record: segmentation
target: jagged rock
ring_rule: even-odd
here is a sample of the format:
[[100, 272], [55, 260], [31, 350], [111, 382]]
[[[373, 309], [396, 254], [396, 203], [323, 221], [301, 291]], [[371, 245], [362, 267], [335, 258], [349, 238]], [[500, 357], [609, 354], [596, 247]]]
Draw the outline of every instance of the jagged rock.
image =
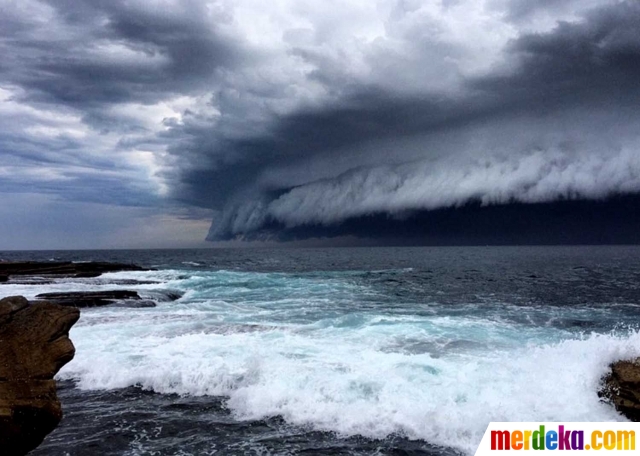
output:
[[77, 307], [81, 308], [86, 307], [92, 307], [103, 306], [113, 304], [122, 301], [142, 300], [136, 291], [126, 290], [111, 290], [109, 291], [73, 292], [45, 293], [36, 295], [36, 298], [46, 300], [60, 305]]
[[12, 276], [59, 277], [67, 277], [86, 278], [97, 277], [106, 272], [131, 271], [147, 271], [148, 269], [132, 264], [101, 262], [46, 262], [24, 261], [22, 262], [0, 262], [0, 277], [6, 277], [8, 281]]
[[604, 379], [604, 387], [599, 393], [600, 397], [604, 398], [612, 403], [618, 411], [632, 421], [640, 421], [640, 359], [630, 360], [617, 361], [611, 365], [611, 372]]
[[37, 447], [42, 441], [57, 425], [62, 417], [61, 405], [56, 394], [56, 385], [53, 378], [62, 366], [71, 360], [76, 352], [68, 334], [69, 330], [79, 317], [79, 310], [46, 302], [31, 304], [23, 297], [11, 297], [0, 300], [0, 449], [2, 454], [8, 456], [23, 455]]

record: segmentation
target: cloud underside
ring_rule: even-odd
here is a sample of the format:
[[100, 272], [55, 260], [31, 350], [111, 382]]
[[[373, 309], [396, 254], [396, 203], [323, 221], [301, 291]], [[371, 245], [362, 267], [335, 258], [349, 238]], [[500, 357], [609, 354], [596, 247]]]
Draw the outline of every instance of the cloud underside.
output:
[[636, 194], [611, 197], [605, 200], [563, 200], [526, 204], [509, 204], [484, 206], [477, 202], [468, 202], [464, 206], [409, 212], [398, 218], [384, 213], [349, 218], [339, 223], [328, 225], [309, 224], [293, 227], [289, 227], [274, 221], [262, 225], [260, 229], [238, 236], [241, 241], [291, 241], [305, 239], [327, 238], [329, 245], [346, 237], [356, 244], [359, 237], [365, 246], [370, 240], [389, 245], [433, 245], [437, 246], [462, 245], [555, 245], [640, 244], [640, 197]]
[[[523, 1], [489, 0], [426, 1], [392, 0], [305, 4], [291, 0], [271, 4], [255, 0], [166, 2], [74, 0], [45, 1], [27, 0], [22, 8], [0, 8], [0, 100], [0, 149], [6, 158], [0, 168], [0, 191], [47, 194], [63, 200], [151, 208], [168, 206], [200, 214], [199, 208], [215, 212], [208, 240], [278, 239], [352, 235], [369, 237], [472, 241], [471, 225], [486, 231], [473, 242], [499, 242], [517, 235], [542, 242], [543, 222], [558, 211], [595, 211], [618, 221], [640, 190], [640, 3], [636, 1], [600, 0]], [[607, 231], [626, 241], [627, 221], [618, 230], [590, 221], [586, 214], [566, 223], [577, 233], [580, 217], [599, 240]], [[527, 220], [516, 227], [510, 219]], [[569, 242], [563, 233], [553, 237]]]

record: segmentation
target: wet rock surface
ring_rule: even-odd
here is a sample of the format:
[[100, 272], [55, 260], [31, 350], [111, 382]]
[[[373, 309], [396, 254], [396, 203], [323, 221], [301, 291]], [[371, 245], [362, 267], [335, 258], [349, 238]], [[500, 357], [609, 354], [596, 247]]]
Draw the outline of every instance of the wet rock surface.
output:
[[91, 278], [98, 277], [102, 274], [108, 272], [133, 271], [143, 271], [150, 270], [137, 265], [125, 263], [99, 262], [81, 262], [59, 261], [44, 262], [34, 261], [12, 261], [10, 262], [0, 262], [0, 283], [12, 282], [14, 280], [18, 280], [22, 283], [29, 283], [29, 277], [33, 283], [41, 284], [52, 278], [66, 278], [70, 277], [81, 278]]
[[602, 398], [612, 403], [619, 412], [632, 421], [640, 421], [640, 359], [617, 361], [611, 365], [611, 372], [604, 379], [604, 385], [599, 394]]
[[0, 447], [3, 455], [11, 456], [25, 454], [38, 446], [43, 440], [58, 424], [62, 417], [61, 405], [56, 393], [56, 384], [53, 378], [60, 368], [73, 359], [76, 350], [68, 336], [70, 329], [79, 317], [78, 309], [45, 302], [31, 304], [23, 297], [10, 297], [0, 300]]
[[122, 301], [141, 301], [141, 298], [136, 291], [126, 290], [111, 290], [107, 291], [68, 292], [44, 293], [36, 295], [36, 299], [49, 301], [61, 305], [81, 308], [86, 307], [93, 307], [109, 305]]

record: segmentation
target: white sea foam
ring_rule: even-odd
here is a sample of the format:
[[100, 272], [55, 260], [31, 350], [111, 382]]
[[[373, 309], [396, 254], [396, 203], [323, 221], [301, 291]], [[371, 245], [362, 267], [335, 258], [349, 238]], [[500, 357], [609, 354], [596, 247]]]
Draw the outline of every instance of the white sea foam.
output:
[[[163, 393], [227, 396], [229, 407], [238, 419], [251, 420], [280, 415], [291, 423], [344, 434], [381, 438], [396, 433], [473, 453], [489, 421], [592, 421], [624, 419], [596, 397], [600, 380], [612, 360], [640, 355], [640, 333], [579, 335], [548, 327], [522, 326], [504, 319], [470, 315], [389, 315], [366, 311], [338, 312], [342, 307], [349, 308], [356, 284], [247, 273], [201, 273], [183, 280], [177, 271], [135, 274], [165, 278], [165, 286], [190, 290], [180, 301], [149, 309], [106, 308], [85, 312], [71, 335], [77, 349], [76, 358], [59, 373], [60, 378], [77, 380], [81, 389], [107, 389], [138, 385]], [[261, 281], [258, 294], [251, 283]]]

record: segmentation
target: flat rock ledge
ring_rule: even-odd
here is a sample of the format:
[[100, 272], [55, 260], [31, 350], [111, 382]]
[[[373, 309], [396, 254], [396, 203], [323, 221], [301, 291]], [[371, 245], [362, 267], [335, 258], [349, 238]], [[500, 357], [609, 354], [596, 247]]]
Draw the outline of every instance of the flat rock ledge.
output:
[[55, 429], [62, 417], [61, 405], [56, 393], [55, 374], [74, 357], [75, 349], [68, 335], [70, 329], [80, 316], [79, 309], [43, 302], [30, 304], [23, 296], [5, 298], [0, 300], [0, 447], [2, 455], [11, 456], [24, 455], [38, 446], [49, 433]]
[[79, 308], [105, 306], [115, 304], [124, 305], [128, 304], [132, 307], [156, 307], [153, 301], [142, 300], [137, 291], [127, 290], [109, 290], [107, 291], [69, 292], [49, 293], [44, 293], [36, 295], [36, 299], [40, 300], [44, 300], [64, 306], [70, 306]]
[[615, 406], [616, 410], [629, 419], [636, 422], [640, 421], [640, 358], [632, 360], [622, 360], [616, 362], [611, 365], [611, 372], [605, 376], [603, 389], [599, 392], [600, 397], [610, 402]]
[[71, 277], [80, 278], [87, 278], [98, 277], [102, 274], [108, 272], [131, 271], [145, 271], [150, 270], [133, 264], [102, 262], [58, 262], [54, 261], [48, 262], [27, 261], [13, 262], [0, 261], [0, 283], [5, 282], [11, 282], [14, 278], [19, 277], [23, 278], [36, 277], [40, 279], [35, 281], [37, 283], [43, 283], [42, 279], [51, 278], [67, 278]]

